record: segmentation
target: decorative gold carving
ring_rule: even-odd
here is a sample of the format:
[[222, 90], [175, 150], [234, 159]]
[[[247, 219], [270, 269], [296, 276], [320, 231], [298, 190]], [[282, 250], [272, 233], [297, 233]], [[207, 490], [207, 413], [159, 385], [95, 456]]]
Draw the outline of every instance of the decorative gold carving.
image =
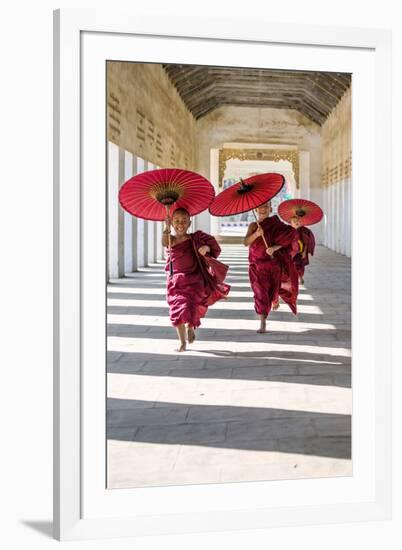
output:
[[325, 187], [332, 185], [347, 178], [351, 177], [352, 171], [352, 160], [351, 153], [349, 157], [330, 167], [327, 165], [324, 166], [322, 172], [322, 185]]
[[273, 149], [228, 149], [224, 148], [219, 150], [219, 186], [222, 187], [224, 174], [226, 167], [227, 161], [231, 159], [265, 161], [279, 161], [284, 160], [292, 163], [297, 189], [300, 185], [299, 180], [299, 154], [297, 150]]
[[120, 106], [120, 99], [111, 92], [110, 91], [107, 103], [108, 107], [108, 114], [109, 138], [115, 142], [119, 137], [121, 132], [120, 129], [120, 117], [121, 113]]
[[155, 138], [155, 130], [154, 125], [152, 121], [147, 119], [147, 135], [146, 137], [148, 138], [151, 148], [154, 144]]
[[143, 141], [141, 142], [145, 142], [145, 115], [142, 113], [137, 109], [136, 113], [137, 117], [137, 121], [136, 134], [137, 139]]
[[163, 155], [163, 150], [162, 137], [161, 133], [158, 132], [156, 136], [156, 155], [158, 163], [160, 164], [162, 163]]
[[176, 156], [175, 145], [173, 144], [171, 144], [170, 151], [170, 165], [171, 167], [175, 167], [176, 165]]

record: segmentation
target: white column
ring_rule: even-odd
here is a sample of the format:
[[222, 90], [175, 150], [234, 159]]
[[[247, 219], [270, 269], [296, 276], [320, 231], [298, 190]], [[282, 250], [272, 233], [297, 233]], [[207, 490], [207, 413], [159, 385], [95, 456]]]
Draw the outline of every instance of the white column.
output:
[[160, 221], [158, 222], [154, 222], [154, 241], [153, 243], [154, 247], [153, 251], [154, 261], [155, 263], [158, 259], [158, 225], [162, 224], [161, 223]]
[[108, 196], [108, 278], [116, 278], [124, 276], [124, 211], [120, 206], [118, 200], [118, 195], [119, 189], [124, 180], [124, 151], [114, 144], [110, 142], [108, 144], [108, 186], [107, 190]]
[[327, 189], [327, 218], [328, 222], [327, 229], [328, 248], [332, 248], [332, 199], [332, 185], [330, 184]]
[[[210, 180], [214, 187], [216, 196], [222, 190], [219, 186], [219, 149], [210, 149]], [[219, 217], [211, 216], [209, 213], [207, 214], [209, 223], [207, 232], [208, 232], [213, 236], [218, 236], [220, 232], [219, 225]]]
[[[124, 212], [125, 212], [118, 202], [118, 198], [117, 196], [118, 208], [118, 267], [119, 277], [124, 277], [125, 273], [124, 264], [124, 243], [125, 239], [124, 226]], [[125, 181], [124, 177], [125, 173], [125, 151], [119, 147], [119, 190]]]
[[[326, 212], [326, 189], [323, 187], [311, 187], [309, 199], [321, 206], [325, 215]], [[310, 229], [313, 231], [315, 238], [317, 244], [325, 244], [324, 240], [325, 238], [325, 223], [324, 218], [321, 222], [315, 225]]]
[[332, 211], [333, 215], [332, 222], [332, 250], [336, 251], [336, 226], [337, 209], [336, 198], [336, 184], [335, 182], [332, 186]]
[[328, 226], [327, 214], [328, 210], [327, 190], [327, 186], [322, 188], [323, 206], [323, 210], [324, 214], [322, 223], [323, 227], [323, 231], [322, 240], [324, 246], [328, 246], [327, 234]]
[[155, 239], [156, 247], [156, 261], [161, 260], [163, 259], [162, 240], [162, 230], [163, 222], [156, 222], [156, 235]]
[[[210, 215], [207, 208], [205, 211], [197, 215], [192, 218], [191, 232], [195, 232], [197, 230], [201, 230], [205, 232], [213, 235], [217, 235], [218, 233], [217, 225], [213, 225], [214, 223], [214, 219], [217, 220], [217, 219]], [[210, 170], [210, 174], [204, 172], [202, 175], [210, 180], [215, 189], [216, 195], [219, 191], [217, 190], [218, 186], [218, 173], [213, 165], [212, 156], [212, 151], [219, 151], [217, 150], [211, 150]]]
[[332, 250], [351, 257], [351, 180], [348, 178], [330, 185], [323, 190], [323, 203], [325, 219], [324, 218], [323, 240], [323, 244]]
[[145, 265], [145, 248], [144, 244], [145, 238], [145, 221], [142, 219], [138, 219], [138, 224], [137, 243], [138, 247], [137, 258], [138, 267], [144, 267]]
[[349, 196], [348, 207], [348, 221], [349, 231], [348, 248], [349, 253], [348, 251], [349, 258], [352, 254], [352, 222], [351, 218], [352, 214], [352, 204], [353, 198], [352, 189], [353, 191], [352, 183], [352, 179], [350, 176], [348, 179]]
[[118, 277], [118, 223], [116, 197], [118, 192], [118, 167], [119, 161], [118, 146], [110, 142], [108, 144], [108, 184], [107, 188], [108, 198], [108, 245], [107, 249], [108, 263], [108, 279]]
[[299, 151], [299, 182], [297, 182], [299, 185], [299, 197], [308, 200], [310, 199], [310, 153], [307, 151]]
[[352, 222], [351, 218], [352, 192], [352, 181], [350, 177], [345, 180], [345, 214], [346, 224], [345, 222], [346, 239], [345, 254], [349, 257], [351, 257], [352, 251]]
[[[146, 241], [147, 237], [146, 224], [145, 220], [138, 218], [137, 235], [137, 255], [138, 267], [144, 267], [146, 264]], [[137, 173], [142, 173], [145, 169], [145, 161], [141, 158], [137, 157]]]
[[340, 239], [340, 252], [345, 255], [346, 252], [346, 220], [345, 213], [346, 215], [345, 206], [345, 187], [346, 183], [344, 179], [339, 183], [341, 183], [340, 190], [340, 230], [341, 234]]
[[330, 248], [335, 251], [335, 211], [336, 213], [335, 206], [335, 184], [330, 185], [330, 212], [331, 220], [330, 233], [331, 237], [330, 244]]
[[331, 188], [330, 184], [327, 188], [326, 195], [327, 200], [326, 211], [327, 227], [326, 231], [327, 247], [330, 248], [331, 246], [331, 224], [332, 226], [331, 219]]
[[[143, 225], [143, 265], [147, 267], [149, 260], [148, 252], [149, 250], [148, 239], [149, 232], [148, 223], [150, 223], [146, 220], [144, 220]], [[145, 160], [143, 161], [144, 165], [144, 170], [142, 171], [147, 171], [148, 169], [148, 161]]]
[[340, 233], [341, 229], [340, 218], [340, 211], [341, 207], [340, 200], [340, 187], [341, 183], [339, 180], [335, 185], [335, 199], [336, 203], [335, 218], [335, 233], [336, 237], [335, 246], [335, 251], [339, 253], [340, 251]]
[[[148, 233], [148, 253], [147, 264], [156, 262], [155, 261], [155, 221], [147, 221]], [[154, 164], [148, 161], [147, 166], [148, 171], [154, 170]]]
[[337, 237], [336, 233], [337, 225], [336, 221], [337, 217], [337, 204], [336, 200], [337, 194], [337, 186], [336, 181], [332, 186], [332, 204], [333, 220], [332, 225], [333, 223], [333, 233], [332, 250], [336, 251], [336, 241]]
[[147, 260], [147, 264], [155, 262], [154, 251], [155, 229], [155, 222], [153, 221], [147, 221], [146, 224], [147, 224], [148, 234], [147, 245], [148, 249]]
[[[133, 220], [135, 220], [132, 215], [124, 211], [124, 261], [125, 273], [129, 273], [133, 271]], [[125, 151], [124, 158], [124, 180], [126, 181], [132, 177], [133, 173], [133, 155], [127, 151]]]
[[[163, 222], [159, 221], [155, 224], [154, 254], [155, 256], [155, 261], [158, 261], [163, 260], [162, 233], [163, 227]], [[155, 166], [155, 169], [160, 169], [160, 166]]]
[[[132, 217], [132, 235], [131, 239], [132, 245], [132, 271], [138, 271], [138, 228], [139, 218], [135, 217]], [[137, 157], [134, 155], [132, 155], [132, 174], [133, 176], [137, 174]]]

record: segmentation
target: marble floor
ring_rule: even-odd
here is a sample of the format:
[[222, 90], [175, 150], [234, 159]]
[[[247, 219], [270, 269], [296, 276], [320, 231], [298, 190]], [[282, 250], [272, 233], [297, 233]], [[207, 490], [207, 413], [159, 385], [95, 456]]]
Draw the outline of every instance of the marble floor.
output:
[[232, 286], [229, 298], [212, 306], [197, 333], [197, 339], [184, 354], [176, 354], [176, 332], [170, 325], [165, 297], [165, 276], [163, 263], [153, 264], [122, 279], [111, 281], [108, 287], [107, 463], [107, 487], [114, 488], [343, 476], [352, 475], [351, 446], [351, 368], [350, 259], [319, 246], [300, 289], [297, 317], [293, 315], [285, 304], [270, 315], [267, 334], [257, 334], [258, 322], [248, 281], [246, 249], [240, 245], [224, 245], [220, 259], [230, 265], [228, 281]]

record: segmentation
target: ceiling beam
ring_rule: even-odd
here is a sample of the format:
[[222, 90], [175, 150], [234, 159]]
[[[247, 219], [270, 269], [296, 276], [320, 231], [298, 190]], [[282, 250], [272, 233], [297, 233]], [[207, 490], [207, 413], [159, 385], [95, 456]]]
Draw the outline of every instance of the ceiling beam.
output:
[[163, 67], [186, 105], [197, 119], [221, 105], [238, 105], [254, 107], [270, 107], [292, 109], [296, 109], [315, 123], [322, 124], [341, 98], [351, 82], [351, 75], [340, 73], [305, 71], [290, 71], [284, 70], [235, 67], [213, 67], [194, 65], [165, 64]]

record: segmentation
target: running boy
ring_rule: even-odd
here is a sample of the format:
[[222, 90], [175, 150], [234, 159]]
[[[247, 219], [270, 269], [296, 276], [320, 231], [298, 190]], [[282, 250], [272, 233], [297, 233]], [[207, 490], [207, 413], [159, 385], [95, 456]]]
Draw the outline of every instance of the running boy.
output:
[[305, 268], [309, 263], [309, 254], [314, 255], [315, 245], [315, 238], [313, 232], [307, 227], [302, 225], [298, 216], [293, 216], [290, 220], [291, 226], [297, 231], [298, 251], [293, 258], [294, 263], [299, 277], [299, 281], [302, 285], [304, 282], [304, 274]]
[[[294, 229], [281, 221], [277, 215], [270, 216], [272, 210], [270, 200], [256, 209], [258, 218], [259, 226], [253, 221], [249, 226], [244, 241], [245, 246], [249, 246], [249, 277], [254, 296], [255, 309], [260, 318], [260, 327], [258, 333], [266, 333], [266, 320], [274, 304], [278, 304], [279, 296], [287, 303], [295, 315], [297, 310], [298, 276], [291, 256], [295, 251], [297, 237]], [[268, 247], [264, 244], [263, 234]]]
[[[195, 330], [201, 323], [201, 318], [205, 316], [209, 306], [227, 295], [231, 287], [223, 282], [227, 271], [226, 266], [214, 259], [218, 257], [221, 251], [220, 247], [213, 237], [201, 231], [193, 233], [188, 233], [191, 223], [188, 211], [183, 208], [178, 208], [173, 212], [172, 219], [166, 218], [162, 241], [163, 246], [169, 247], [169, 235], [171, 247], [168, 251], [166, 269], [168, 273], [167, 284], [167, 297], [172, 325], [176, 328], [180, 344], [177, 351], [181, 352], [186, 350], [186, 340], [191, 344], [195, 339]], [[170, 237], [170, 229], [172, 225], [176, 235]], [[210, 269], [213, 263], [214, 270]]]

